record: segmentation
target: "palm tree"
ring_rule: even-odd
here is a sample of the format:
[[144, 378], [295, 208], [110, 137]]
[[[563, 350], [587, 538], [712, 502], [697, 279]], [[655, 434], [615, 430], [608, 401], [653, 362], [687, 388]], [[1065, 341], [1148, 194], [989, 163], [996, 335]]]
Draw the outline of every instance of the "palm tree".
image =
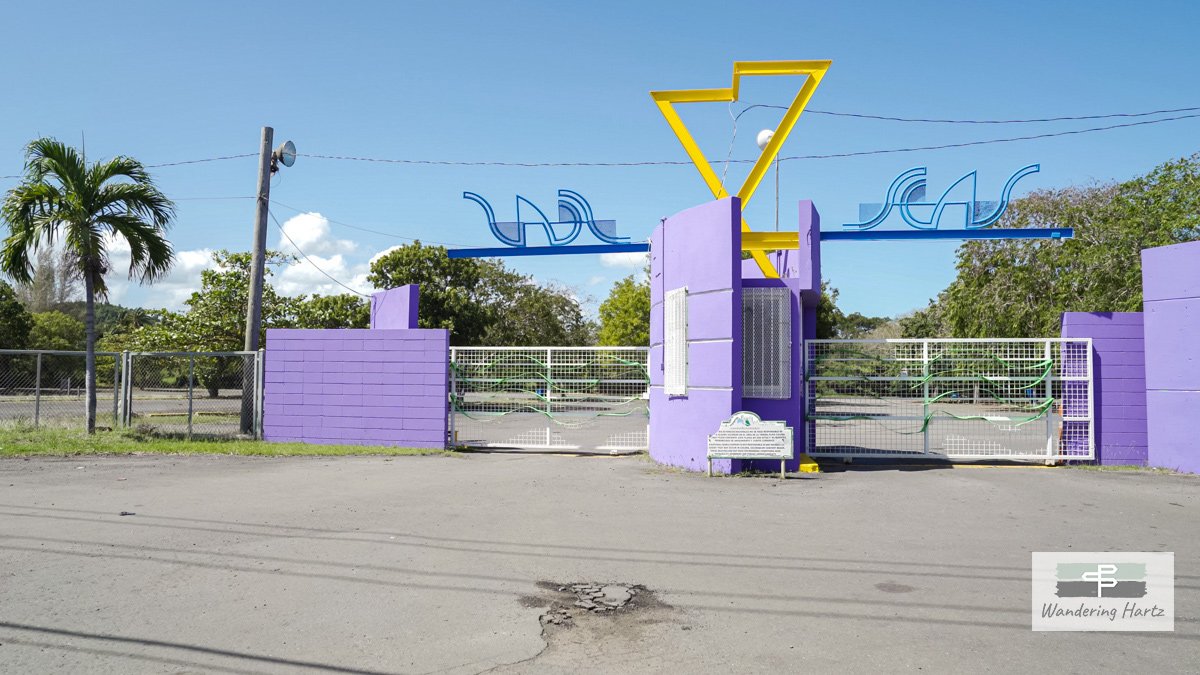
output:
[[108, 294], [104, 276], [111, 270], [107, 247], [118, 236], [128, 243], [131, 261], [128, 275], [147, 284], [167, 273], [173, 261], [173, 249], [164, 236], [174, 216], [174, 205], [156, 186], [143, 165], [133, 158], [121, 156], [89, 165], [77, 150], [51, 138], [40, 138], [28, 144], [23, 181], [8, 192], [0, 209], [0, 217], [11, 229], [0, 250], [0, 270], [22, 283], [30, 283], [34, 270], [31, 259], [41, 245], [52, 246], [60, 240], [72, 273], [84, 283], [86, 313], [86, 399], [87, 431], [94, 434], [96, 410], [95, 325], [94, 301], [97, 296], [103, 298]]

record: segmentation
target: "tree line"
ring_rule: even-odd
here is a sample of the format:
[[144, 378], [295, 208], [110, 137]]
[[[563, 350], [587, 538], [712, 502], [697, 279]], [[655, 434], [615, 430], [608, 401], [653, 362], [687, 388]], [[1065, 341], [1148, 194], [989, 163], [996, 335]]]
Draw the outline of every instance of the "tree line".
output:
[[1146, 174], [1124, 182], [1041, 190], [1012, 201], [999, 226], [1013, 228], [1075, 227], [1073, 240], [981, 240], [961, 244], [956, 255], [957, 277], [927, 307], [899, 320], [904, 337], [1052, 337], [1060, 334], [1060, 315], [1064, 312], [1133, 312], [1142, 310], [1141, 249], [1200, 240], [1200, 153], [1161, 164]]

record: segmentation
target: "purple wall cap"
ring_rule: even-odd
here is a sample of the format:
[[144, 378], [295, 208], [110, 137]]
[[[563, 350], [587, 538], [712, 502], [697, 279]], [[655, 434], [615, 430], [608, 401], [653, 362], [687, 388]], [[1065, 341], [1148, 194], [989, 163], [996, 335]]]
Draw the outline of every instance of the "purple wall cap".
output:
[[801, 249], [797, 252], [795, 277], [801, 281], [801, 298], [805, 306], [816, 307], [820, 300], [821, 290], [820, 220], [820, 216], [811, 200], [800, 200], [799, 205], [799, 232]]
[[1200, 297], [1200, 241], [1196, 241], [1167, 246], [1145, 249], [1141, 252], [1144, 302]]
[[418, 312], [419, 288], [415, 283], [395, 288], [389, 289], [372, 294], [370, 306], [370, 328], [375, 329], [414, 329], [418, 327]]

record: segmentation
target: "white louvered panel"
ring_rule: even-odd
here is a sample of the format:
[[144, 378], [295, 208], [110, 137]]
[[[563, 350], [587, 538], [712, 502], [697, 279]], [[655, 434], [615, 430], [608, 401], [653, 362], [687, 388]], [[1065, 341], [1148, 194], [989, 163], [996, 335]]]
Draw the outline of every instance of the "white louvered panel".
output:
[[664, 390], [667, 395], [683, 395], [687, 394], [688, 376], [688, 362], [687, 357], [688, 345], [687, 288], [683, 287], [665, 292], [664, 302]]

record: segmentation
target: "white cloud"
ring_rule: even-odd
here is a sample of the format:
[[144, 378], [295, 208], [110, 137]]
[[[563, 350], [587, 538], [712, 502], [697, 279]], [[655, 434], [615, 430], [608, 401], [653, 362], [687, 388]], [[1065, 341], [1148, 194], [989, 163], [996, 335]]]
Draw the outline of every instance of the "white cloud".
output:
[[316, 212], [307, 212], [292, 217], [282, 224], [283, 234], [279, 235], [276, 250], [295, 256], [297, 260], [276, 273], [272, 283], [280, 294], [293, 296], [317, 294], [330, 295], [349, 293], [338, 281], [361, 293], [369, 293], [372, 289], [366, 278], [370, 263], [353, 264], [347, 257], [358, 250], [358, 244], [351, 240], [337, 238], [332, 235], [328, 219]]
[[287, 237], [281, 234], [278, 239], [277, 250], [298, 255], [300, 251], [311, 256], [316, 255], [326, 256], [353, 253], [359, 246], [351, 240], [339, 239], [331, 236], [329, 221], [319, 213], [308, 212], [294, 216], [283, 223], [282, 228]]
[[588, 283], [589, 286], [595, 286], [600, 284], [604, 282], [606, 278], [601, 275], [594, 275], [589, 278]]
[[645, 266], [648, 261], [648, 254], [641, 252], [622, 252], [620, 253], [605, 253], [600, 255], [600, 261], [603, 266], [610, 267], [637, 268]]
[[396, 246], [392, 246], [382, 250], [373, 255], [369, 260], [368, 265], [373, 264], [378, 260], [386, 255], [391, 252], [403, 248], [398, 245]]
[[273, 285], [279, 293], [290, 296], [318, 294], [325, 295], [337, 295], [351, 292], [330, 277], [360, 293], [369, 294], [372, 289], [366, 278], [369, 267], [365, 264], [351, 265], [341, 253], [326, 257], [309, 253], [306, 261], [302, 256], [295, 262], [285, 267], [273, 280]]
[[181, 309], [185, 300], [200, 289], [200, 272], [216, 267], [212, 259], [210, 249], [175, 251], [175, 261], [167, 275], [154, 282], [152, 286], [143, 286], [137, 279], [129, 280], [130, 250], [128, 243], [124, 238], [109, 235], [105, 244], [109, 253], [110, 271], [106, 278], [109, 288], [108, 301], [118, 304], [125, 303], [154, 308]]

